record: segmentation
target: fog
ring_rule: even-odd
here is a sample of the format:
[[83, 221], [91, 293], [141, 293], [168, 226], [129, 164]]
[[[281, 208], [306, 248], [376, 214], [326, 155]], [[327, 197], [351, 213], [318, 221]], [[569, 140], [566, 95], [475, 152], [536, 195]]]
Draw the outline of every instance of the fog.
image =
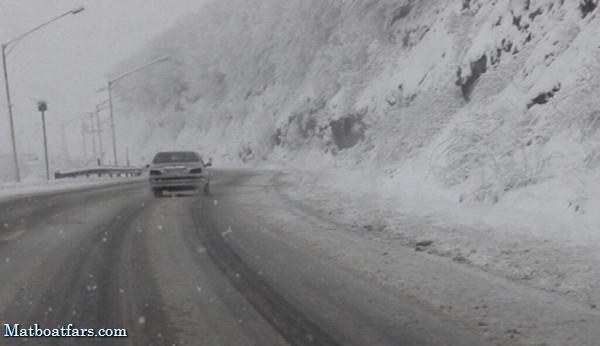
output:
[[[95, 92], [104, 85], [107, 77], [117, 63], [141, 48], [148, 41], [175, 23], [184, 14], [198, 10], [204, 1], [190, 0], [161, 1], [157, 0], [109, 0], [103, 1], [81, 0], [18, 1], [0, 0], [0, 43], [6, 43], [56, 16], [83, 5], [86, 10], [75, 15], [69, 15], [34, 32], [18, 42], [15, 49], [10, 52], [7, 61], [19, 152], [20, 154], [33, 153], [41, 156], [43, 152], [40, 115], [37, 111], [36, 102], [41, 99], [48, 101], [47, 122], [51, 152], [60, 149], [60, 123], [92, 110], [95, 104], [106, 100], [106, 94]], [[3, 87], [0, 99], [0, 154], [11, 153], [5, 92]], [[76, 125], [67, 127], [67, 135], [80, 138], [80, 122]]]

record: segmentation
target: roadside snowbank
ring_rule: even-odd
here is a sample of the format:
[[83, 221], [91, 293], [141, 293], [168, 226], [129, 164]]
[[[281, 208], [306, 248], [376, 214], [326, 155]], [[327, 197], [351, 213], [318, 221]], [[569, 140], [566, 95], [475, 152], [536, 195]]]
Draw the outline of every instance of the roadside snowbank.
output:
[[373, 172], [336, 169], [313, 171], [286, 171], [277, 178], [285, 188], [280, 191], [289, 198], [304, 205], [327, 218], [382, 241], [399, 241], [405, 246], [434, 255], [448, 257], [455, 261], [476, 267], [543, 290], [560, 293], [594, 308], [600, 301], [600, 215], [597, 210], [598, 200], [588, 204], [585, 212], [576, 211], [573, 205], [563, 205], [561, 195], [570, 191], [561, 191], [552, 181], [510, 194], [496, 205], [458, 203], [460, 193], [436, 187], [428, 181], [427, 172], [413, 167], [411, 171], [404, 166], [403, 171], [397, 171], [392, 178]]

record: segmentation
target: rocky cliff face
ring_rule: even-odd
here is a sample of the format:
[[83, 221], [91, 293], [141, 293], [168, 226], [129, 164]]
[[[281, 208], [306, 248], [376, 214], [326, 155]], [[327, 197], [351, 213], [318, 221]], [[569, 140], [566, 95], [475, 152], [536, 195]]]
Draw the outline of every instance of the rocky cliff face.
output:
[[428, 1], [229, 0], [213, 2], [199, 14], [190, 15], [121, 67], [168, 53], [170, 60], [120, 85], [123, 90], [133, 85], [138, 86], [125, 108], [129, 115], [131, 146], [142, 142], [137, 151], [141, 158], [153, 150], [169, 147], [191, 147], [224, 159], [241, 162], [310, 162], [312, 166], [329, 165], [334, 158], [345, 167], [376, 167], [391, 176], [410, 163], [446, 186], [460, 186], [468, 199], [496, 202], [504, 193], [559, 177], [590, 183], [597, 178], [597, 167], [600, 163], [600, 104], [598, 97], [600, 82], [600, 27], [598, 0], [496, 0]]

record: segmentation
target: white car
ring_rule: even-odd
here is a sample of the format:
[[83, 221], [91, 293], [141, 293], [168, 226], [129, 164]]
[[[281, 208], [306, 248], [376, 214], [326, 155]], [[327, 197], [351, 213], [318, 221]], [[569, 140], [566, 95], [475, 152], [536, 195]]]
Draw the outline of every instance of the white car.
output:
[[149, 171], [149, 179], [150, 185], [155, 197], [163, 197], [163, 191], [179, 191], [188, 190], [203, 191], [205, 195], [209, 195], [209, 187], [210, 181], [207, 173], [206, 168], [211, 166], [210, 160], [205, 163], [202, 159], [200, 155], [192, 151], [172, 151], [168, 152], [160, 152], [155, 155], [151, 165], [148, 165]]

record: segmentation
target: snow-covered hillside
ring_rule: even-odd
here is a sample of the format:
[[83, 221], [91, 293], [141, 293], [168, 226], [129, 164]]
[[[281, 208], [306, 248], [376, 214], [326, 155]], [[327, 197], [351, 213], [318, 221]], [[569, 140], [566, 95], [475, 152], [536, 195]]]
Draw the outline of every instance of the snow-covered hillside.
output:
[[114, 74], [165, 53], [170, 60], [125, 80], [117, 86], [123, 90], [136, 86], [134, 94], [118, 113], [127, 115], [129, 145], [139, 160], [146, 160], [156, 150], [177, 147], [195, 148], [218, 161], [264, 165], [274, 164], [303, 165], [316, 169], [335, 165], [350, 169], [374, 169], [394, 180], [439, 186], [456, 192], [456, 202], [482, 202], [496, 204], [517, 193], [511, 200], [527, 198], [532, 192], [538, 199], [554, 198], [558, 208], [571, 208], [574, 213], [585, 213], [588, 202], [598, 192], [600, 156], [600, 101], [597, 97], [600, 84], [600, 25], [598, 0], [463, 0], [415, 1], [379, 0], [349, 1], [297, 0], [228, 0], [211, 3], [200, 14], [192, 14], [121, 66]]

